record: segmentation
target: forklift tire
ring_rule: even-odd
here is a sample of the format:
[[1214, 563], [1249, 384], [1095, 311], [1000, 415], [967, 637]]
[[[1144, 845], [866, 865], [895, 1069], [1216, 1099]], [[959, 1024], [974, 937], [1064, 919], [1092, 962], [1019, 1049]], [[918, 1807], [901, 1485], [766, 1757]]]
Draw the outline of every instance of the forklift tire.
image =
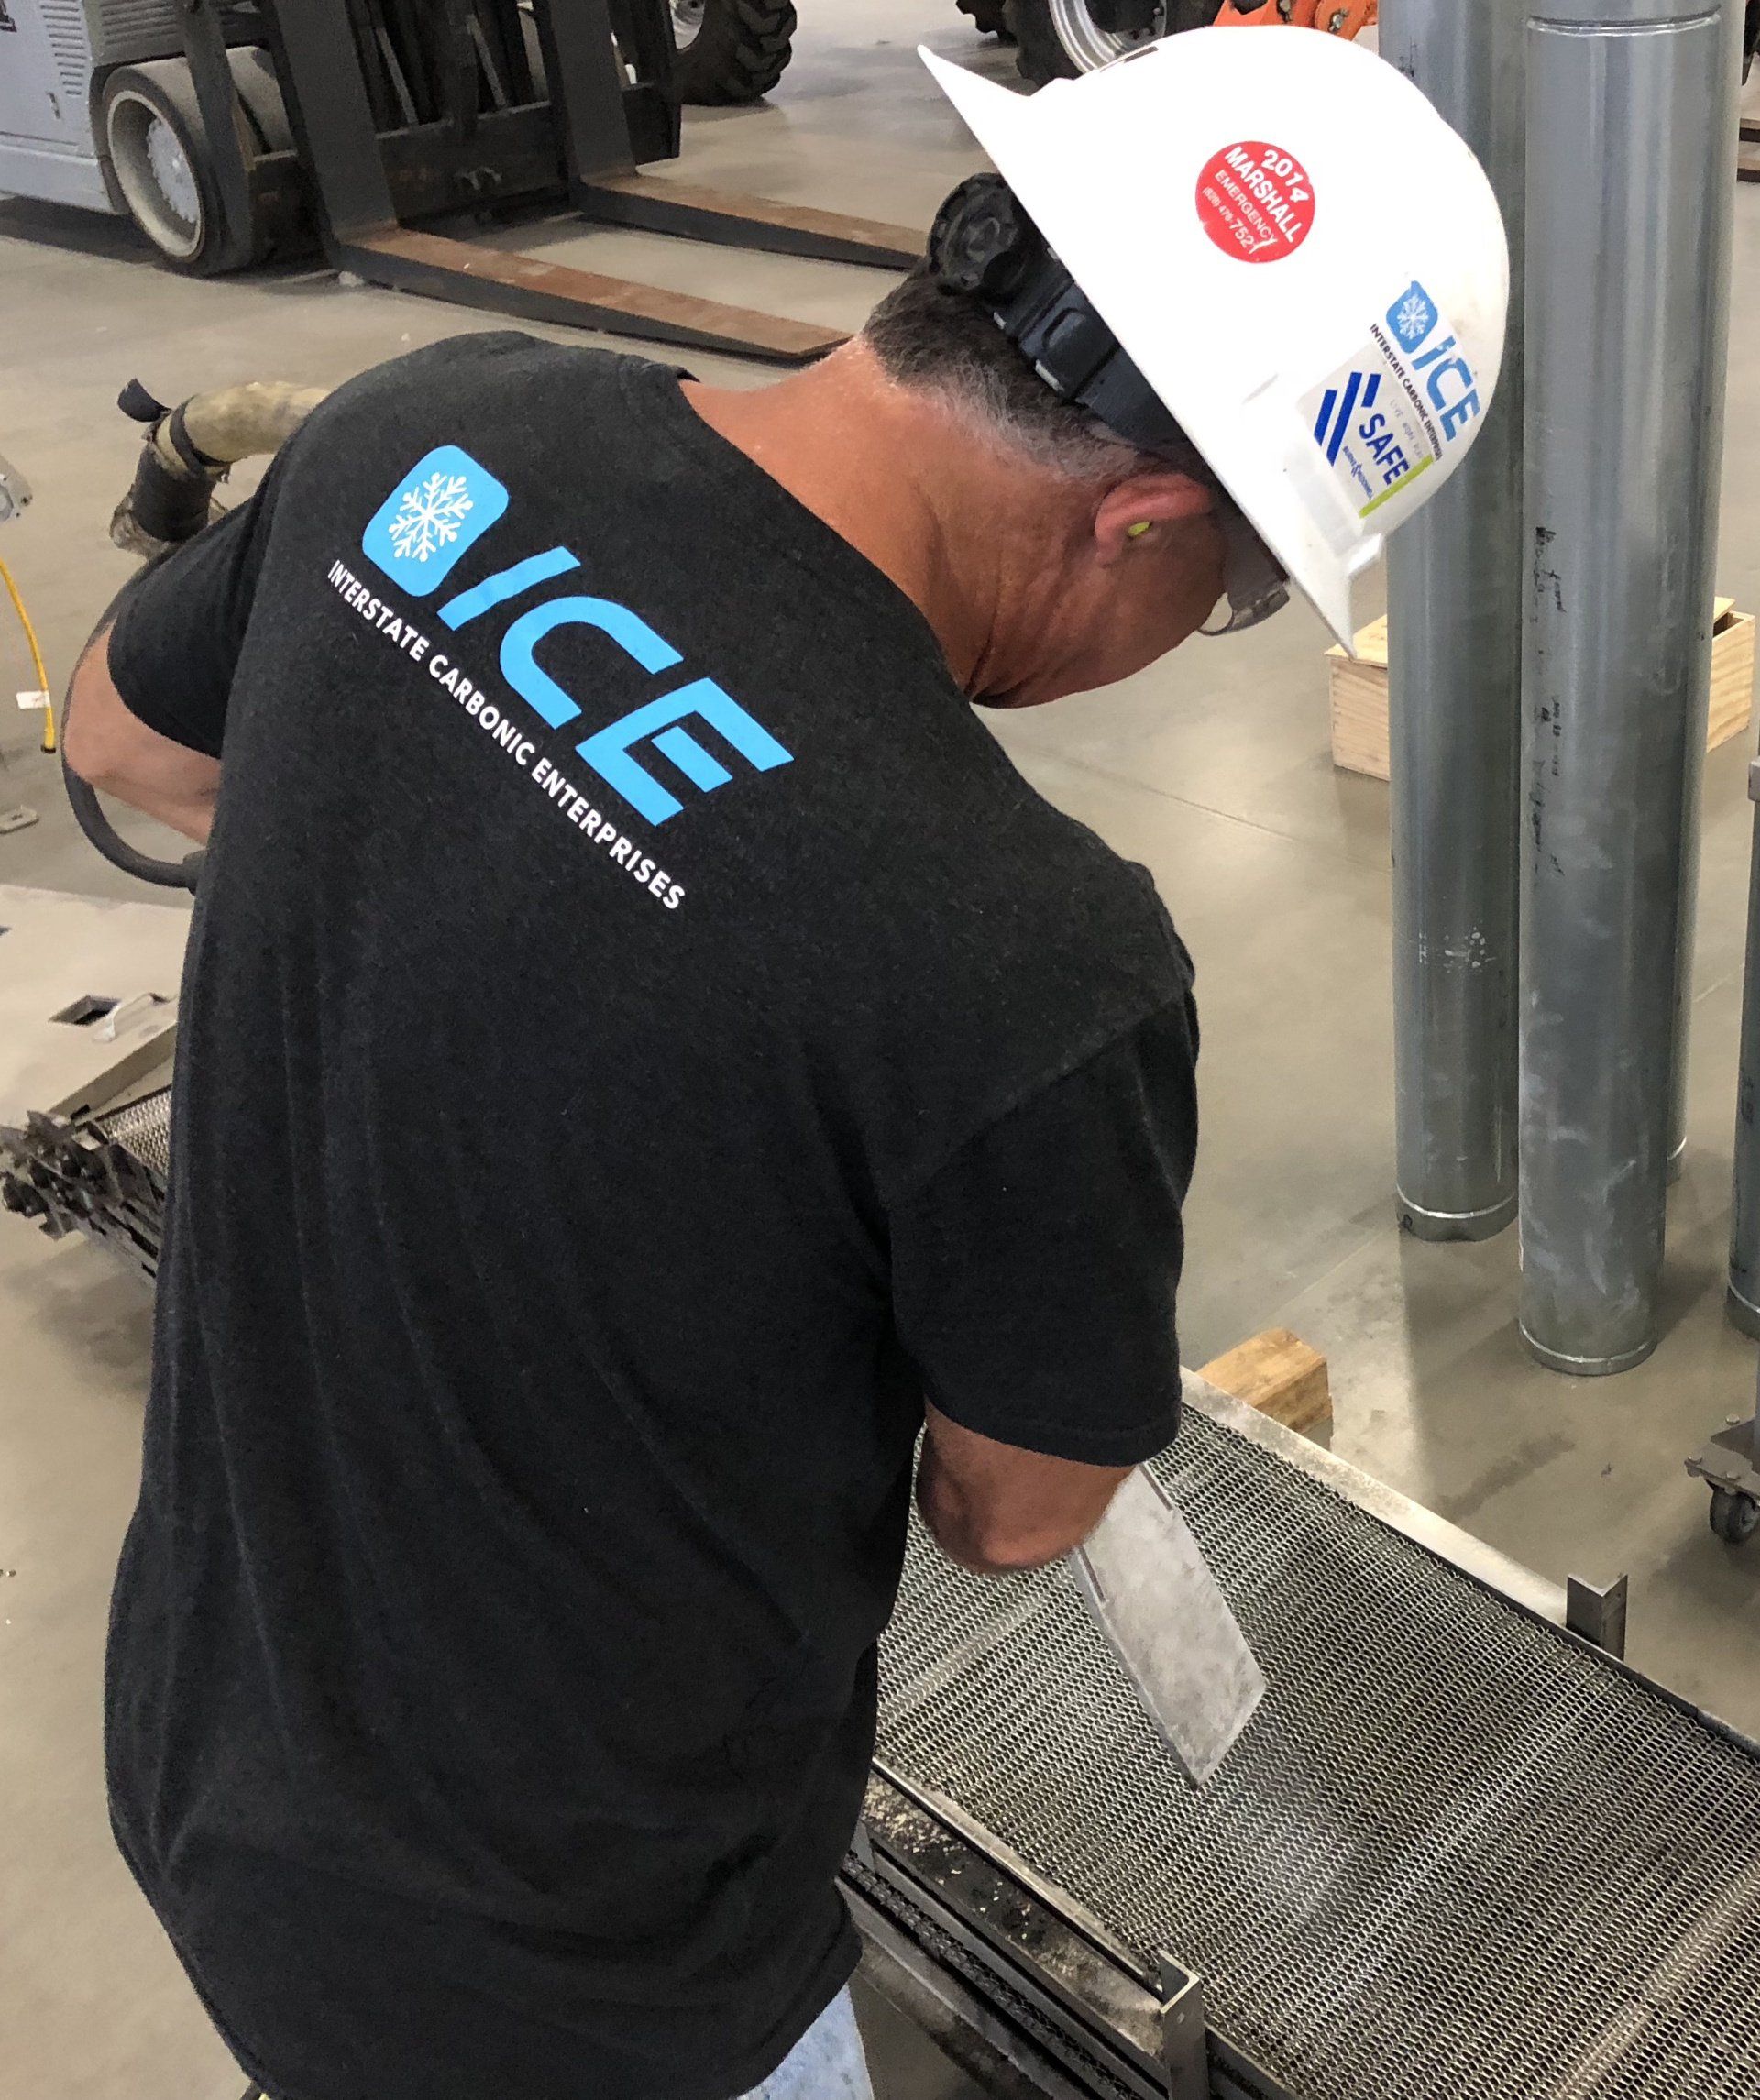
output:
[[1018, 48], [1018, 67], [1022, 77], [1034, 86], [1092, 71], [1138, 46], [1182, 30], [1212, 25], [1219, 11], [1220, 0], [1159, 0], [1152, 11], [1157, 19], [1154, 27], [1131, 33], [1105, 26], [1118, 0], [1005, 0], [1006, 19]]
[[710, 106], [743, 104], [758, 100], [776, 86], [789, 61], [797, 18], [793, 0], [671, 0], [676, 47], [675, 75], [681, 103]]
[[[258, 225], [228, 225], [206, 145], [193, 80], [185, 60], [170, 59], [121, 67], [104, 78], [101, 91], [100, 132], [104, 151], [131, 217], [169, 267], [187, 275], [210, 276], [242, 268], [258, 258], [263, 236]], [[242, 104], [234, 105], [248, 153], [254, 149], [252, 128]]]
[[1712, 1492], [1710, 1521], [1714, 1533], [1726, 1543], [1739, 1545], [1746, 1542], [1760, 1526], [1760, 1502], [1742, 1492], [1716, 1487]]
[[1006, 0], [956, 0], [959, 10], [972, 18], [977, 34], [996, 37], [1006, 43], [1014, 41], [1006, 18]]

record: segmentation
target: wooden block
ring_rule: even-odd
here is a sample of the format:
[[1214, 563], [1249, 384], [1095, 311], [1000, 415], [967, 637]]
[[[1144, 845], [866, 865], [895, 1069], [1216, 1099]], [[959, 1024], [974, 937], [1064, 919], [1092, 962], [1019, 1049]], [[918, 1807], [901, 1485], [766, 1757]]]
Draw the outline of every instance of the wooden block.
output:
[[[1354, 660], [1336, 644], [1328, 650], [1332, 753], [1334, 765], [1383, 780], [1389, 778], [1387, 620], [1383, 616], [1359, 632], [1356, 638], [1358, 656]], [[1755, 617], [1735, 610], [1730, 598], [1718, 598], [1714, 606], [1707, 745], [1709, 751], [1745, 731], [1751, 720], [1755, 656]]]
[[1751, 720], [1755, 665], [1755, 617], [1734, 610], [1731, 599], [1720, 599], [1712, 639], [1708, 751], [1745, 731]]
[[1354, 659], [1336, 644], [1329, 652], [1332, 755], [1335, 765], [1386, 780], [1389, 775], [1388, 734], [1388, 654], [1386, 617], [1381, 617], [1355, 636], [1358, 655]]
[[1288, 1330], [1274, 1328], [1260, 1333], [1203, 1367], [1199, 1375], [1226, 1392], [1294, 1430], [1311, 1435], [1331, 1424], [1332, 1411], [1326, 1359]]

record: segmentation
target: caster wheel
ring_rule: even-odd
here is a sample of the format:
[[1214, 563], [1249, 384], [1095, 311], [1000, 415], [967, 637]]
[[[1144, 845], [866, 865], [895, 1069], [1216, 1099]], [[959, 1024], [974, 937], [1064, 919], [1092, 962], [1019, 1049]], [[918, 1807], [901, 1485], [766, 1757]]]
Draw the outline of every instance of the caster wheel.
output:
[[1710, 1515], [1710, 1525], [1719, 1537], [1731, 1544], [1741, 1544], [1747, 1541], [1760, 1526], [1760, 1501], [1744, 1493], [1720, 1488], [1713, 1490]]

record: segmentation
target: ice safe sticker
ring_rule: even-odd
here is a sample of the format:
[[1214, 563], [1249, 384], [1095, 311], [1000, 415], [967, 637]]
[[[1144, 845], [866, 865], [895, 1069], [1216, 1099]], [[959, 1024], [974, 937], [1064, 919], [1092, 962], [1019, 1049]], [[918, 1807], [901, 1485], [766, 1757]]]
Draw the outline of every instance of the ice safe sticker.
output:
[[1482, 408], [1474, 373], [1453, 332], [1421, 283], [1414, 281], [1393, 300], [1361, 351], [1303, 399], [1314, 442], [1359, 518], [1367, 518], [1440, 461], [1450, 445], [1461, 443]]
[[1262, 141], [1240, 141], [1221, 148], [1209, 159], [1198, 176], [1195, 198], [1198, 217], [1209, 237], [1225, 254], [1247, 262], [1262, 263], [1282, 259], [1301, 246], [1314, 224], [1314, 192], [1303, 164], [1282, 148]]

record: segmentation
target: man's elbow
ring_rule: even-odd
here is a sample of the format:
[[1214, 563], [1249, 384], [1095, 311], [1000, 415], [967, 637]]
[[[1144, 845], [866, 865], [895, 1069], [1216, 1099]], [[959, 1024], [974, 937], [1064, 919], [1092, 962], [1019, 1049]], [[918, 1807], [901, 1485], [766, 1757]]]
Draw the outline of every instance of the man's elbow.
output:
[[103, 671], [103, 649], [95, 644], [74, 675], [65, 701], [60, 742], [64, 763], [71, 772], [98, 790], [115, 786], [122, 772], [125, 754], [114, 716], [118, 704]]
[[60, 742], [62, 759], [68, 771], [94, 788], [103, 790], [114, 787], [114, 753], [105, 750], [104, 739], [83, 723], [76, 707], [71, 704], [67, 707]]

